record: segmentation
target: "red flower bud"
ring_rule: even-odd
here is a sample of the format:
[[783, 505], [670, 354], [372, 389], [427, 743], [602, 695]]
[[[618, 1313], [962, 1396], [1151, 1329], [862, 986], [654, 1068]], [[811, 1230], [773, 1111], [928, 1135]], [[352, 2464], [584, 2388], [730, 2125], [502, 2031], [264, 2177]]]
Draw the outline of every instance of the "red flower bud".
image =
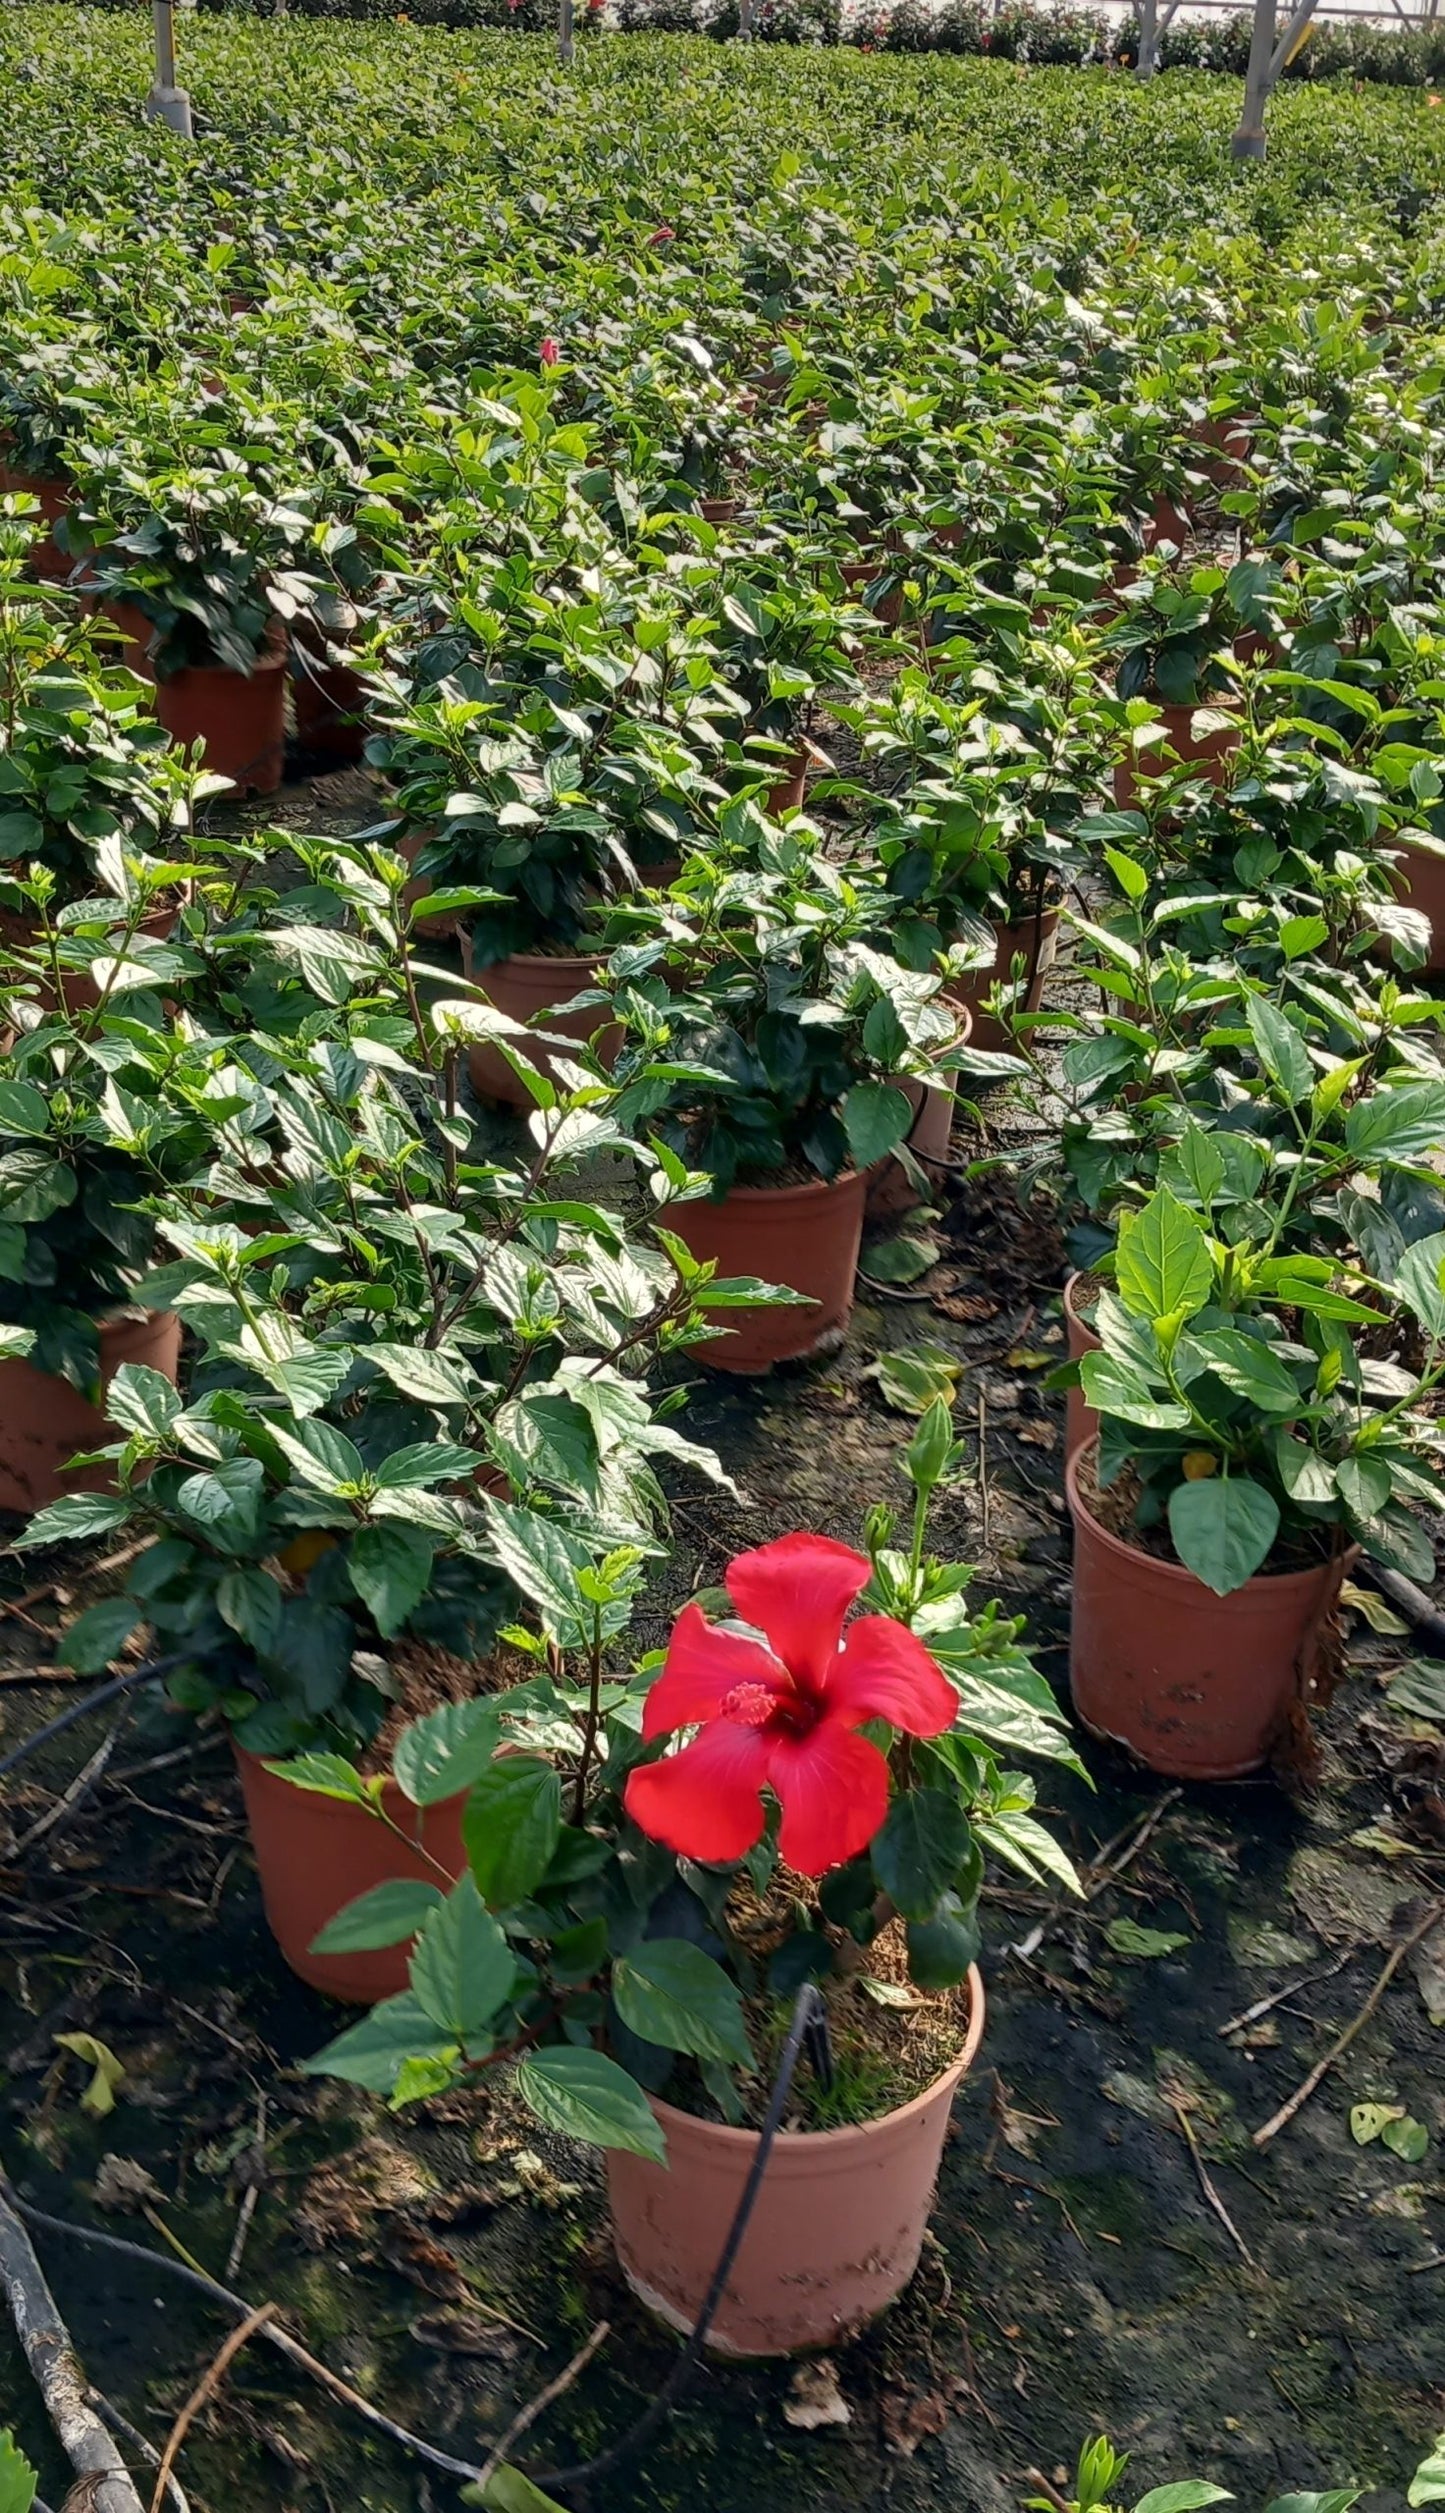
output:
[[545, 336], [540, 345], [540, 362], [545, 367], [555, 366], [559, 361], [560, 352], [556, 340], [551, 336]]

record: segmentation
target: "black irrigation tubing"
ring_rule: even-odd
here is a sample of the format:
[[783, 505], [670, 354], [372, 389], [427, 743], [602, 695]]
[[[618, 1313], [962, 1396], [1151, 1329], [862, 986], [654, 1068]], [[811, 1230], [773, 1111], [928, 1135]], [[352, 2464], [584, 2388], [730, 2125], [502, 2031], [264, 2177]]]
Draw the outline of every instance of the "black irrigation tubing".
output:
[[179, 1651], [148, 1661], [110, 1680], [27, 1736], [0, 1761], [0, 1780], [39, 1748], [112, 1699], [162, 1677], [182, 1665], [193, 1664], [223, 1644], [214, 1643], [206, 1647]]
[[[530, 2482], [543, 2489], [576, 2487], [610, 2471], [631, 2456], [675, 2407], [695, 2372], [731, 2270], [753, 2214], [804, 2045], [825, 2089], [833, 2083], [825, 2007], [816, 1985], [807, 1982], [800, 1987], [749, 2173], [697, 2320], [665, 2383], [647, 2408], [616, 2443], [583, 2464], [545, 2473]], [[21, 2219], [38, 2229], [73, 2238], [160, 2270], [226, 2306], [240, 2319], [252, 2309], [244, 2299], [213, 2278], [147, 2246], [53, 2216], [8, 2191], [10, 2202]], [[466, 2465], [427, 2449], [427, 2457], [450, 2469], [472, 2475]]]

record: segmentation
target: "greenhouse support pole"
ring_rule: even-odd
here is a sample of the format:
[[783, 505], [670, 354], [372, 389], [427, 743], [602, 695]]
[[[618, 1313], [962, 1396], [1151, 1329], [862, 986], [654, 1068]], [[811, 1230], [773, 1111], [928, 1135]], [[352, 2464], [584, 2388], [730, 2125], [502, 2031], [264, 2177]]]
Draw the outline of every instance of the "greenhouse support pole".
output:
[[1157, 36], [1158, 0], [1141, 0], [1139, 15], [1139, 39], [1135, 75], [1142, 80], [1152, 79], [1157, 69]]
[[574, 0], [559, 0], [558, 29], [558, 53], [561, 66], [569, 68], [573, 65], [575, 54], [574, 13]]
[[1231, 155], [1236, 159], [1263, 160], [1266, 155], [1265, 110], [1272, 83], [1271, 69], [1275, 48], [1275, 0], [1256, 0], [1241, 119], [1231, 141]]
[[739, 0], [739, 9], [737, 35], [741, 39], [750, 39], [752, 34], [753, 0]]
[[172, 0], [153, 0], [153, 19], [155, 54], [155, 77], [144, 107], [148, 117], [162, 122], [185, 138], [193, 138], [191, 103], [188, 93], [176, 84], [173, 15]]
[[1299, 0], [1293, 14], [1277, 44], [1271, 61], [1270, 84], [1271, 88], [1302, 47], [1310, 30], [1316, 8], [1316, 0]]

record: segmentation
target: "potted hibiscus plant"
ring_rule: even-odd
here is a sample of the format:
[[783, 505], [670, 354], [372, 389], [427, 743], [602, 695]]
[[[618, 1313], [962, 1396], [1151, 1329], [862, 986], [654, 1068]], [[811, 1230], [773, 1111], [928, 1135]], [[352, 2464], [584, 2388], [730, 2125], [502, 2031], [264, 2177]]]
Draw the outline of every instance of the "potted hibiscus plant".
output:
[[[1072, 1885], [1070, 1866], [1032, 1810], [1033, 1785], [1001, 1765], [1000, 1748], [1074, 1760], [1054, 1704], [1008, 1619], [966, 1611], [967, 1570], [925, 1552], [929, 1499], [959, 1459], [946, 1403], [934, 1400], [901, 1459], [914, 1493], [912, 1527], [896, 1547], [891, 1510], [870, 1514], [867, 1554], [822, 1535], [788, 1534], [732, 1561], [723, 1592], [690, 1601], [677, 1617], [663, 1664], [609, 1673], [640, 1567], [630, 1552], [602, 1557], [564, 1530], [531, 1577], [532, 1600], [569, 1672], [558, 1686], [573, 1733], [489, 1763], [473, 1786], [464, 1820], [468, 1874], [402, 1910], [374, 1896], [340, 1916], [335, 1933], [359, 1940], [414, 1934], [408, 1987], [309, 2064], [406, 2104], [514, 2064], [517, 2092], [549, 2127], [605, 2147], [619, 2258], [633, 2288], [675, 2327], [692, 2326], [758, 2147], [758, 2120], [796, 1989], [819, 1983], [834, 2049], [831, 2091], [797, 2081], [804, 2124], [775, 2138], [762, 2199], [724, 2293], [709, 2343], [737, 2354], [774, 2354], [833, 2341], [864, 2325], [903, 2288], [918, 2259], [952, 2099], [983, 2033], [977, 1904], [986, 1852]], [[300, 1786], [346, 1784], [298, 1767]]]
[[156, 717], [179, 744], [203, 743], [205, 766], [240, 792], [273, 793], [282, 781], [285, 732], [286, 624], [307, 613], [317, 588], [302, 566], [311, 519], [299, 502], [251, 475], [241, 462], [207, 454], [198, 446], [194, 461], [146, 464], [127, 452], [94, 450], [77, 482], [75, 503], [58, 530], [66, 550], [85, 562], [87, 590], [120, 632], [123, 656], [132, 669], [155, 682]]
[[[1225, 1779], [1259, 1770], [1291, 1734], [1303, 1744], [1309, 1700], [1331, 1680], [1331, 1617], [1345, 1569], [1357, 1548], [1428, 1582], [1435, 1556], [1414, 1509], [1445, 1507], [1442, 1443], [1426, 1402], [1445, 1377], [1445, 1232], [1417, 1242], [1401, 1255], [1389, 1296], [1326, 1256], [1255, 1248], [1213, 1235], [1224, 1189], [1224, 1163], [1197, 1174], [1200, 1209], [1191, 1209], [1164, 1184], [1120, 1225], [1113, 1280], [1091, 1314], [1098, 1346], [1081, 1360], [1082, 1390], [1100, 1420], [1099, 1438], [1074, 1454], [1066, 1472], [1076, 1543], [1070, 1676], [1080, 1717], [1168, 1776]], [[1410, 1322], [1424, 1343], [1423, 1367], [1378, 1355], [1380, 1337]]]
[[795, 1295], [795, 1304], [756, 1312], [706, 1351], [720, 1369], [749, 1372], [836, 1348], [850, 1318], [869, 1173], [907, 1142], [925, 1094], [961, 1051], [959, 1016], [943, 1002], [938, 973], [902, 968], [876, 939], [887, 915], [881, 886], [862, 871], [847, 874], [793, 836], [770, 828], [741, 804], [723, 815], [724, 836], [714, 857], [697, 857], [670, 888], [615, 914], [605, 995], [624, 1037], [615, 1065], [620, 1121], [654, 1136], [669, 1158], [712, 1179], [711, 1197], [669, 1207], [666, 1236], [727, 1277], [752, 1267]]
[[[0, 941], [23, 951], [35, 948], [42, 926], [20, 886], [37, 868], [47, 876], [44, 923], [110, 890], [115, 874], [114, 849], [104, 877], [97, 868], [97, 848], [106, 841], [151, 860], [186, 848], [198, 803], [221, 786], [184, 761], [146, 704], [143, 688], [105, 650], [95, 622], [74, 598], [52, 589], [42, 594], [25, 576], [31, 500], [8, 496], [0, 501], [0, 910]], [[151, 930], [165, 931], [178, 913], [179, 897], [174, 887], [154, 895], [147, 910]], [[67, 979], [67, 1001], [84, 1000], [88, 981], [78, 968]]]
[[[501, 1012], [581, 1042], [598, 1022], [563, 1009], [596, 980], [600, 908], [676, 867], [689, 850], [710, 840], [723, 790], [716, 767], [743, 702], [722, 684], [706, 621], [688, 616], [679, 588], [643, 576], [615, 556], [591, 571], [599, 590], [588, 596], [515, 560], [481, 578], [456, 612], [389, 637], [386, 669], [376, 675], [369, 757], [390, 785], [399, 817], [372, 834], [395, 834], [413, 864], [417, 894], [468, 887], [474, 904], [460, 919], [428, 898], [427, 914], [461, 924], [464, 964]], [[526, 1093], [485, 1043], [472, 1056], [473, 1083], [489, 1098], [525, 1105]]]
[[[273, 1929], [295, 1968], [348, 1996], [380, 1991], [307, 1961], [314, 1931], [385, 1854], [406, 1860], [398, 1826], [461, 1866], [456, 1790], [427, 1811], [388, 1798], [393, 1830], [313, 1820], [265, 1768], [273, 1753], [372, 1749], [432, 1679], [430, 1651], [479, 1669], [464, 1692], [495, 1682], [495, 1634], [517, 1601], [506, 1519], [485, 1520], [480, 1496], [510, 1493], [523, 1520], [564, 1518], [646, 1546], [665, 1513], [654, 1462], [662, 1456], [716, 1475], [712, 1454], [684, 1437], [649, 1398], [647, 1367], [705, 1338], [714, 1291], [706, 1269], [631, 1241], [623, 1223], [574, 1194], [577, 1162], [611, 1152], [648, 1169], [657, 1156], [631, 1143], [586, 1075], [575, 1093], [541, 1083], [527, 1164], [479, 1158], [456, 1084], [470, 1038], [501, 1016], [445, 989], [412, 953], [402, 858], [300, 840], [314, 910], [350, 903], [362, 933], [261, 907], [253, 917], [224, 913], [191, 939], [191, 1012], [174, 1039], [138, 1023], [151, 1063], [98, 1094], [90, 1130], [119, 1156], [191, 1133], [178, 1176], [133, 1179], [127, 1198], [168, 1256], [138, 1283], [135, 1294], [184, 1318], [195, 1341], [185, 1401], [153, 1367], [119, 1369], [107, 1396], [114, 1439], [87, 1443], [117, 1490], [62, 1498], [30, 1523], [27, 1545], [124, 1529], [137, 1548], [122, 1588], [66, 1637], [73, 1664], [104, 1663], [138, 1627], [193, 1660], [172, 1678], [173, 1699], [230, 1721]], [[213, 1027], [206, 982], [220, 1005], [253, 988], [265, 1037]], [[721, 1287], [728, 1303], [765, 1293], [748, 1282]]]
[[[96, 840], [90, 853], [91, 895], [60, 903], [73, 841], [61, 825], [58, 872], [42, 860], [7, 888], [20, 905], [13, 913], [27, 940], [12, 943], [0, 987], [0, 1017], [7, 1039], [0, 1061], [0, 1314], [7, 1356], [0, 1366], [0, 1507], [26, 1512], [108, 1478], [103, 1465], [83, 1461], [107, 1436], [99, 1399], [122, 1364], [135, 1361], [174, 1380], [180, 1352], [180, 1322], [143, 1288], [157, 1240], [145, 1200], [187, 1174], [213, 1139], [205, 1117], [178, 1089], [165, 1106], [153, 1098], [159, 1073], [186, 1063], [190, 1048], [169, 1026], [162, 991], [184, 978], [186, 955], [156, 930], [173, 925], [183, 867], [129, 851], [116, 832]], [[126, 786], [101, 744], [109, 802], [95, 813], [108, 815]], [[84, 736], [71, 726], [71, 746], [85, 758]]]
[[1061, 886], [1080, 859], [1073, 832], [1098, 767], [1103, 720], [1086, 655], [1048, 648], [1035, 668], [1008, 671], [961, 637], [949, 647], [946, 683], [916, 668], [905, 669], [884, 697], [838, 711], [860, 739], [874, 791], [855, 790], [864, 852], [876, 855], [888, 892], [883, 928], [894, 956], [912, 968], [942, 968], [949, 998], [970, 1011], [974, 1049], [993, 1054], [1012, 1045], [1014, 1015], [1036, 1013], [1056, 950]]

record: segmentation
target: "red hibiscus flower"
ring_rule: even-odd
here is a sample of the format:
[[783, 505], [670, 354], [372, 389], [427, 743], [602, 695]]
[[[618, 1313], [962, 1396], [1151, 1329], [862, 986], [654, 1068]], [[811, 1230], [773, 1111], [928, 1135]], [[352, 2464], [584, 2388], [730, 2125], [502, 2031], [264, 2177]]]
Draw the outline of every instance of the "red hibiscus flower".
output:
[[856, 1730], [876, 1718], [916, 1736], [935, 1736], [952, 1726], [958, 1705], [952, 1688], [911, 1630], [886, 1616], [866, 1615], [843, 1631], [848, 1609], [870, 1578], [869, 1561], [840, 1542], [796, 1533], [734, 1559], [725, 1578], [737, 1615], [763, 1638], [708, 1623], [696, 1602], [685, 1607], [675, 1623], [665, 1665], [645, 1702], [642, 1734], [651, 1740], [697, 1724], [701, 1732], [679, 1751], [631, 1773], [625, 1803], [641, 1830], [685, 1856], [716, 1865], [734, 1862], [756, 1843], [763, 1830], [762, 1788], [769, 1787], [783, 1808], [779, 1847], [783, 1861], [799, 1873], [816, 1876], [862, 1852], [882, 1825], [888, 1806], [888, 1765], [882, 1752]]
[[541, 364], [545, 367], [555, 366], [559, 361], [560, 352], [556, 341], [552, 336], [547, 336], [541, 341], [539, 355]]
[[648, 240], [649, 244], [659, 244], [674, 240], [675, 231], [670, 225], [662, 224], [653, 231]]

